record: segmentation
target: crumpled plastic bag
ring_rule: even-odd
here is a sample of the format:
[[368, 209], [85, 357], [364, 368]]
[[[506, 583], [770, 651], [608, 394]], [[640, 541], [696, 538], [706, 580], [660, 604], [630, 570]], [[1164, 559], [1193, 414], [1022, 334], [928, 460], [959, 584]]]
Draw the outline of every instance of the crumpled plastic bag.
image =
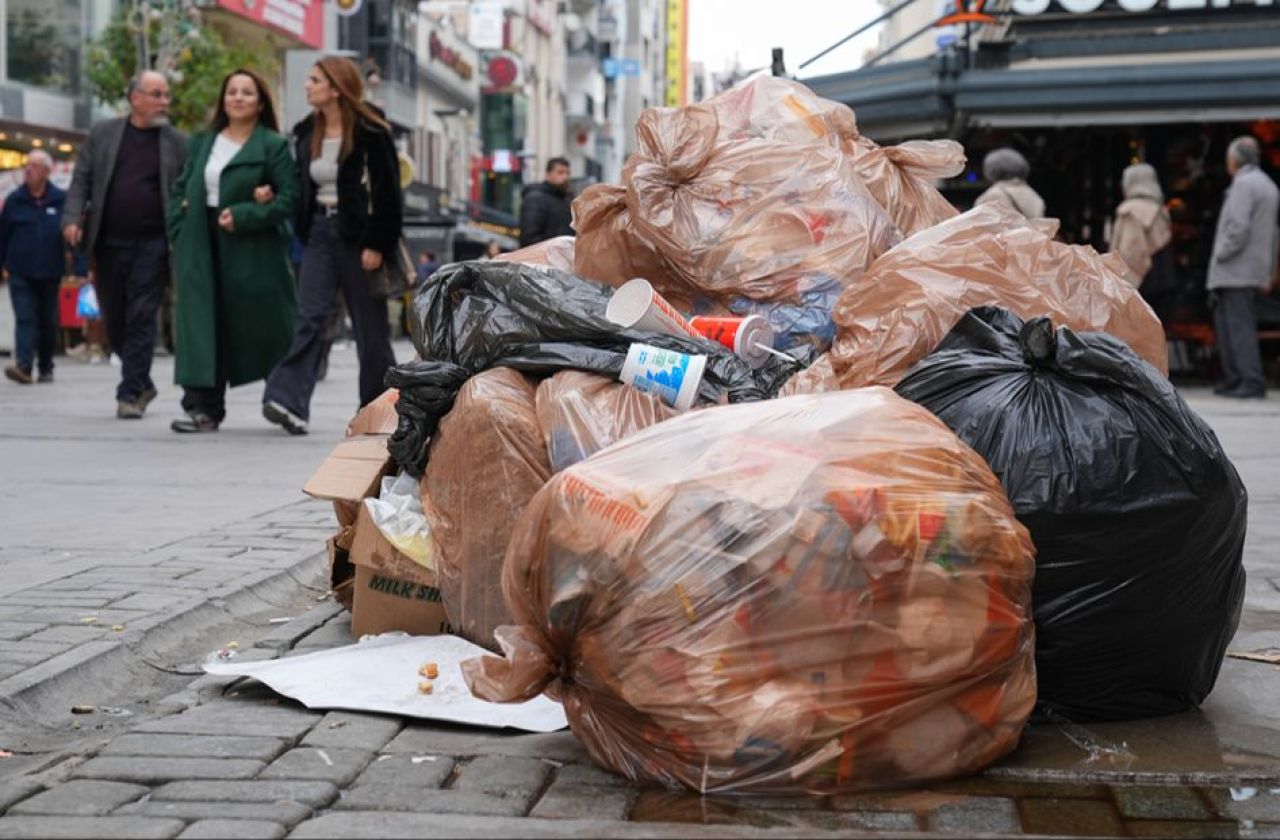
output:
[[660, 253], [673, 284], [683, 284], [690, 296], [705, 295], [727, 304], [733, 298], [744, 297], [759, 301], [777, 301], [792, 298], [805, 279], [816, 274], [851, 282], [900, 238], [897, 230], [864, 186], [841, 151], [822, 144], [800, 144], [768, 139], [720, 139], [717, 110], [708, 102], [681, 108], [644, 110], [637, 124], [637, 150], [623, 168], [631, 226]]
[[957, 176], [964, 169], [966, 161], [962, 145], [952, 140], [915, 140], [884, 148], [858, 132], [854, 112], [841, 103], [819, 97], [801, 83], [780, 77], [758, 76], [705, 101], [717, 112], [720, 136], [724, 140], [767, 139], [796, 145], [818, 143], [840, 150], [848, 157], [858, 177], [905, 237], [959, 214], [932, 184], [935, 180]]
[[496, 632], [506, 658], [485, 657], [462, 664], [471, 690], [482, 699], [509, 703], [545, 693], [562, 701], [571, 727], [595, 760], [630, 778], [707, 792], [827, 793], [940, 778], [977, 770], [1014, 748], [1035, 699], [1030, 600], [1032, 546], [987, 465], [929, 413], [882, 388], [690, 411], [623, 440], [553, 477], [526, 508], [508, 547], [502, 588], [518, 624]]
[[587, 187], [572, 203], [573, 225], [577, 235], [574, 258], [574, 273], [617, 287], [637, 277], [646, 279], [676, 307], [687, 312], [691, 310], [687, 286], [673, 286], [667, 277], [667, 271], [660, 256], [648, 242], [636, 233], [627, 207], [625, 187], [613, 184], [596, 184]]
[[370, 497], [364, 500], [374, 523], [382, 534], [396, 549], [419, 565], [433, 572], [437, 566], [436, 550], [420, 498], [419, 481], [405, 472], [393, 477], [389, 476], [382, 479], [380, 493], [377, 498]]
[[1024, 321], [993, 306], [968, 312], [934, 353], [919, 362], [898, 385], [898, 392], [932, 411], [987, 460], [998, 476], [1020, 520], [1030, 531], [1037, 550], [1034, 599], [1040, 703], [1048, 710], [1075, 720], [1126, 719], [1178, 712], [1196, 707], [1212, 690], [1226, 649], [1238, 626], [1246, 579], [1242, 563], [1247, 504], [1245, 488], [1210, 428], [1188, 407], [1165, 377], [1112, 335], [1056, 330], [1047, 317]]
[[94, 285], [87, 283], [81, 287], [77, 295], [76, 313], [78, 318], [86, 320], [95, 320], [101, 317], [99, 302]]
[[497, 260], [543, 266], [567, 272], [573, 272], [575, 261], [575, 238], [571, 236], [560, 236], [545, 240], [515, 251], [503, 253], [493, 258]]
[[879, 259], [860, 279], [846, 286], [835, 308], [836, 338], [831, 350], [831, 363], [844, 388], [895, 384], [913, 364], [930, 354], [971, 307], [997, 305], [1025, 318], [1047, 316], [1075, 330], [1106, 332], [1122, 340], [1163, 373], [1167, 373], [1167, 350], [1163, 328], [1150, 308], [1109, 262], [1090, 247], [1063, 244], [1052, 239], [1052, 225], [1030, 222], [1009, 209], [993, 205], [983, 205], [913, 236]]
[[385, 384], [401, 389], [397, 409], [401, 421], [388, 446], [396, 461], [413, 474], [420, 475], [428, 454], [425, 443], [467, 377], [500, 365], [543, 377], [570, 368], [619, 378], [629, 346], [635, 342], [708, 357], [698, 399], [703, 403], [752, 401], [772, 396], [785, 380], [806, 363], [772, 357], [756, 370], [719, 343], [705, 339], [621, 329], [603, 317], [613, 289], [554, 269], [497, 261], [452, 264], [437, 271], [415, 293], [409, 327], [422, 360], [391, 368]]
[[678, 415], [680, 412], [664, 403], [654, 395], [597, 375], [575, 371], [565, 371], [543, 381], [537, 388], [536, 397], [537, 418], [543, 434], [552, 472], [558, 472], [637, 432]]
[[438, 583], [448, 618], [458, 634], [482, 646], [496, 649], [492, 630], [512, 621], [502, 596], [501, 581], [503, 559], [514, 524], [531, 498], [552, 474], [535, 412], [535, 388], [522, 373], [499, 367], [481, 373], [467, 380], [431, 442], [430, 457], [421, 487], [422, 505], [439, 548], [437, 565]]
[[959, 143], [949, 140], [912, 140], [893, 146], [882, 147], [864, 136], [859, 136], [851, 152], [854, 168], [864, 180], [867, 187], [904, 235], [908, 237], [959, 214], [958, 210], [932, 185], [935, 181], [956, 176], [965, 170], [966, 160], [963, 148]]

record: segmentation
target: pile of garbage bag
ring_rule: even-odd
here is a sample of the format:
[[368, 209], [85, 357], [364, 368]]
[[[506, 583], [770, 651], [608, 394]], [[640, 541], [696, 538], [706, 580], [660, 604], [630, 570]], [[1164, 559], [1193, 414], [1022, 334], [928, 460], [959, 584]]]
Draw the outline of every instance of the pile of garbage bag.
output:
[[[362, 410], [308, 492], [333, 501], [340, 529], [329, 542], [331, 578], [358, 626], [461, 635], [494, 653], [464, 666], [474, 695], [500, 703], [545, 695], [562, 703], [572, 729], [598, 762], [630, 778], [703, 792], [826, 793], [921, 782], [977, 771], [1011, 751], [1035, 707], [1076, 720], [1133, 718], [1193, 708], [1210, 693], [1242, 605], [1246, 492], [1215, 437], [1168, 384], [1161, 324], [1109, 257], [1055, 240], [1052, 221], [1029, 222], [992, 204], [958, 214], [933, 183], [963, 170], [963, 151], [949, 140], [881, 147], [859, 134], [853, 111], [788, 80], [763, 76], [689, 108], [646, 110], [621, 183], [590, 186], [574, 203], [575, 233], [493, 260], [446, 265], [417, 288], [408, 318], [417, 358], [388, 372], [388, 393]], [[360, 503], [394, 475], [392, 506], [430, 564], [406, 562]], [[404, 500], [416, 481], [421, 510]]]

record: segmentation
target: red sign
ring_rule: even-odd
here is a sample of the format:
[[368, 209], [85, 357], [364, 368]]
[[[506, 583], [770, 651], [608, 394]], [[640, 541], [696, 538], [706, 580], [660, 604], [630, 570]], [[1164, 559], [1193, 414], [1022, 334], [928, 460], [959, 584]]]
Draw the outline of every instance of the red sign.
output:
[[446, 45], [440, 38], [436, 32], [432, 31], [429, 37], [429, 53], [431, 58], [439, 61], [450, 68], [464, 81], [470, 81], [473, 75], [474, 69], [472, 65], [455, 50]]
[[318, 49], [324, 46], [324, 27], [323, 0], [216, 0], [220, 8], [284, 34], [309, 47]]

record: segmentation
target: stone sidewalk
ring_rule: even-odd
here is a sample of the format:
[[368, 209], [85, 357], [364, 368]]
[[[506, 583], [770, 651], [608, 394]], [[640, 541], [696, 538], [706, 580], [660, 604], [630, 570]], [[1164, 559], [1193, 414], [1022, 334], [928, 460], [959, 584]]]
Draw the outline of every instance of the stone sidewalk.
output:
[[[824, 799], [716, 799], [634, 786], [594, 767], [571, 734], [516, 735], [348, 713], [308, 711], [253, 682], [195, 676], [195, 662], [234, 639], [243, 657], [274, 657], [351, 643], [348, 617], [319, 591], [322, 539], [333, 529], [329, 506], [297, 500], [297, 490], [253, 489], [251, 477], [242, 493], [271, 500], [254, 515], [226, 521], [230, 506], [201, 517], [189, 507], [156, 524], [169, 535], [136, 551], [93, 549], [91, 531], [63, 544], [28, 527], [27, 543], [0, 545], [0, 563], [16, 562], [33, 585], [0, 590], [1, 662], [0, 747], [14, 755], [0, 758], [0, 837], [337, 837], [528, 836], [713, 837], [984, 835], [1280, 837], [1280, 668], [1231, 658], [1203, 711], [1137, 723], [1082, 726], [1040, 722], [1029, 727], [1018, 751], [978, 777], [919, 789]], [[1237, 648], [1280, 647], [1280, 443], [1275, 432], [1280, 401], [1238, 405], [1196, 393], [1189, 400], [1218, 431], [1250, 488], [1249, 587]], [[208, 469], [229, 456], [260, 460], [262, 431], [249, 421], [224, 439], [199, 441]], [[337, 421], [331, 435], [306, 443], [314, 452], [274, 448], [296, 473], [310, 472], [342, 430]], [[182, 488], [152, 489], [145, 504], [165, 509], [165, 493], [201, 491], [200, 481], [187, 478]], [[296, 488], [307, 477], [264, 472], [263, 481]], [[0, 438], [16, 436], [9, 403], [0, 409]], [[36, 427], [29, 436], [56, 446], [68, 433]], [[3, 453], [24, 457], [10, 440]]]

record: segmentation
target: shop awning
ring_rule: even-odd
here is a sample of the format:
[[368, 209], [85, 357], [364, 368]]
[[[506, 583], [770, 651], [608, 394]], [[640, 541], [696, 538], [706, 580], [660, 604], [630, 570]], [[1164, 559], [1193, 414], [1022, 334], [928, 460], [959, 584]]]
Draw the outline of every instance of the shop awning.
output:
[[1235, 60], [1188, 60], [1191, 56], [1146, 55], [1141, 63], [1119, 57], [1096, 56], [1087, 64], [1039, 67], [1034, 61], [995, 69], [954, 69], [940, 57], [804, 80], [817, 94], [843, 102], [855, 110], [861, 132], [879, 141], [928, 136], [957, 136], [966, 127], [1034, 127], [1246, 121], [1262, 118], [1280, 118], [1280, 57], [1245, 57]]

